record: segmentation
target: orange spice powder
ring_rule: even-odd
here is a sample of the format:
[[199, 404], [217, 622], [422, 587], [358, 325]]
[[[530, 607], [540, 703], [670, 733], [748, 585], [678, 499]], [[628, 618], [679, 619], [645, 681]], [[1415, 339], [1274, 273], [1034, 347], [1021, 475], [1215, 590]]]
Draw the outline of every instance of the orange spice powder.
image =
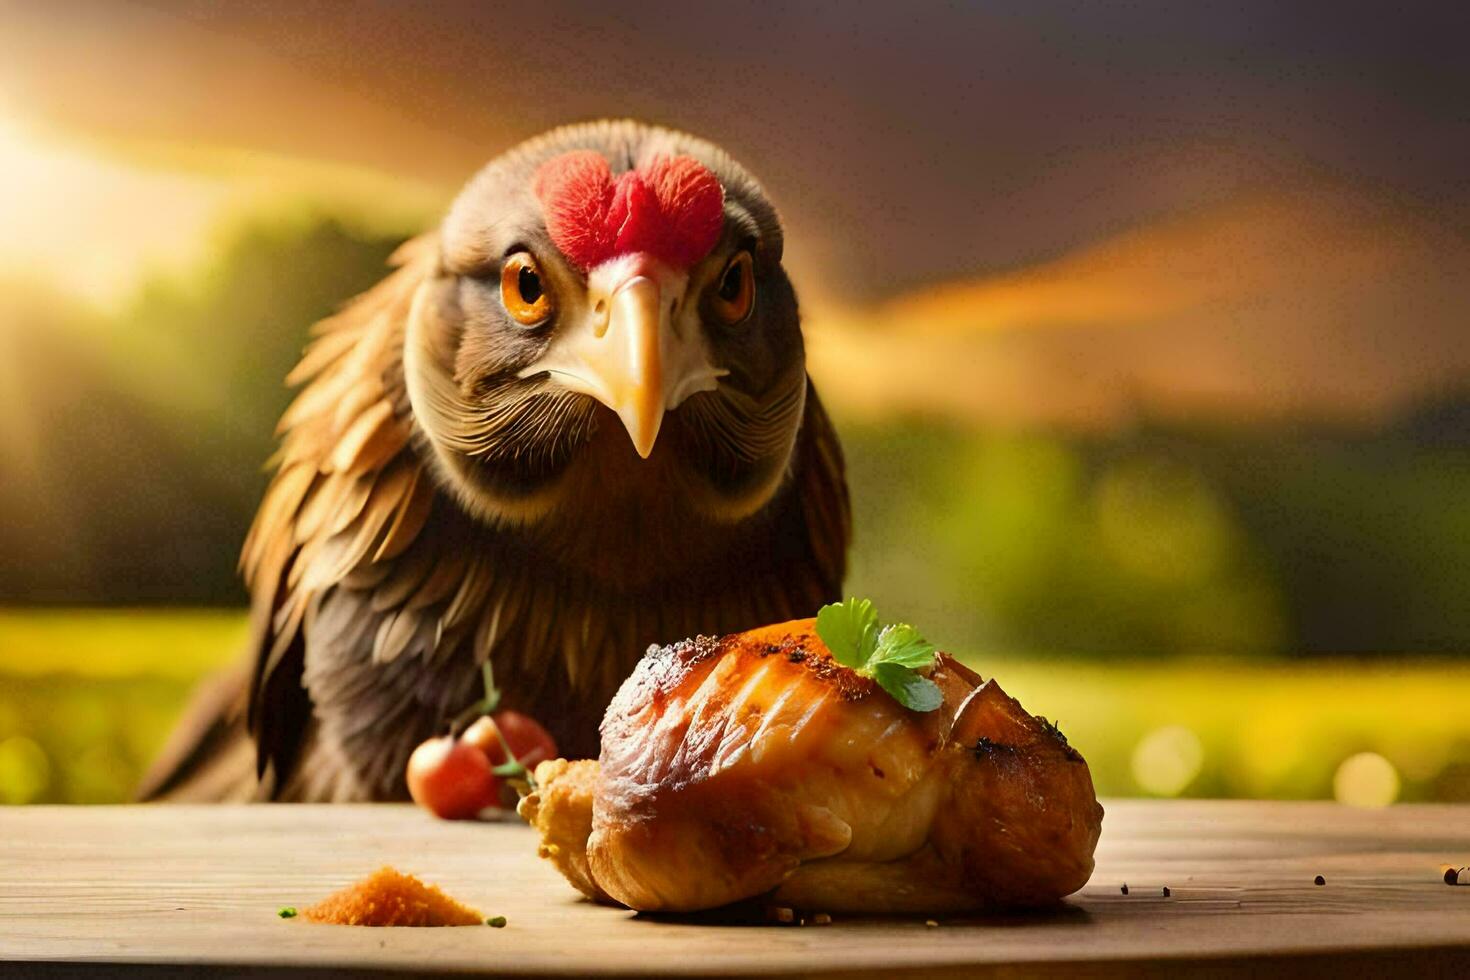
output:
[[455, 926], [480, 925], [485, 922], [480, 913], [448, 896], [438, 888], [388, 866], [384, 866], [367, 877], [339, 891], [302, 912], [306, 919], [318, 923], [369, 926]]

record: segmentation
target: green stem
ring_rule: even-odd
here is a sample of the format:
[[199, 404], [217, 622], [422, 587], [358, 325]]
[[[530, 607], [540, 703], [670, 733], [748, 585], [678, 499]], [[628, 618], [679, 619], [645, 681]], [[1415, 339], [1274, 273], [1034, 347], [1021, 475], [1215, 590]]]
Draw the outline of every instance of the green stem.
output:
[[482, 680], [486, 696], [475, 701], [451, 720], [449, 734], [453, 737], [457, 737], [465, 727], [483, 715], [490, 715], [499, 705], [501, 698], [499, 690], [495, 687], [492, 665], [488, 657], [482, 665]]
[[485, 696], [471, 705], [452, 721], [450, 735], [457, 738], [465, 726], [483, 716], [487, 718], [508, 761], [492, 769], [496, 776], [509, 779], [523, 779], [530, 789], [535, 789], [535, 781], [530, 771], [516, 756], [492, 715], [501, 702], [501, 693], [495, 684], [492, 664], [488, 656], [481, 668]]
[[485, 693], [484, 702], [485, 706], [484, 713], [488, 714], [496, 710], [501, 699], [501, 694], [494, 681], [493, 666], [488, 655], [482, 666], [482, 677]]
[[449, 733], [451, 737], [458, 737], [467, 726], [487, 712], [487, 703], [484, 699], [476, 701], [458, 715], [451, 720]]

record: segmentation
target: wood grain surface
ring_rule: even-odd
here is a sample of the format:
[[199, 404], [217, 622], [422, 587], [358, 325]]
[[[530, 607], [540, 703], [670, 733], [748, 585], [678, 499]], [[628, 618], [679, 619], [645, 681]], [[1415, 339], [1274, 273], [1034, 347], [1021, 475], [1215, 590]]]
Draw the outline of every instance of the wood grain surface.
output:
[[[527, 975], [730, 975], [939, 976], [1176, 975], [1183, 968], [1202, 975], [1386, 973], [1470, 977], [1470, 888], [1444, 885], [1440, 866], [1470, 864], [1470, 806], [1410, 806], [1368, 812], [1314, 803], [1110, 802], [1095, 877], [1067, 906], [1049, 914], [915, 921], [839, 919], [828, 926], [737, 925], [653, 919], [584, 903], [535, 855], [532, 834], [519, 824], [444, 824], [408, 806], [37, 807], [0, 809], [0, 959], [25, 961], [24, 972], [61, 976], [91, 964], [109, 975], [192, 974], [210, 966], [268, 974], [329, 969]], [[507, 928], [383, 929], [322, 926], [276, 917], [280, 905], [305, 906], [385, 863], [419, 875], [488, 914], [508, 916]]]

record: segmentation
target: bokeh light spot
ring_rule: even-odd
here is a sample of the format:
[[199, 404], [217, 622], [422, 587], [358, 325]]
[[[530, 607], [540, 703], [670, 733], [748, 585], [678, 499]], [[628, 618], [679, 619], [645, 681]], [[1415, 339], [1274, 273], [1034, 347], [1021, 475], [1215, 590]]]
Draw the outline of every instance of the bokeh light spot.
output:
[[7, 804], [26, 804], [38, 798], [50, 785], [50, 762], [44, 750], [33, 740], [17, 734], [0, 742], [0, 802]]
[[1146, 792], [1160, 796], [1178, 796], [1197, 778], [1203, 764], [1204, 752], [1200, 739], [1191, 729], [1177, 725], [1160, 728], [1148, 734], [1136, 746], [1132, 756], [1132, 771], [1136, 784]]
[[1339, 802], [1356, 807], [1381, 807], [1389, 805], [1397, 799], [1400, 789], [1400, 777], [1394, 766], [1384, 756], [1371, 752], [1361, 752], [1348, 758], [1341, 763], [1334, 776], [1334, 796]]

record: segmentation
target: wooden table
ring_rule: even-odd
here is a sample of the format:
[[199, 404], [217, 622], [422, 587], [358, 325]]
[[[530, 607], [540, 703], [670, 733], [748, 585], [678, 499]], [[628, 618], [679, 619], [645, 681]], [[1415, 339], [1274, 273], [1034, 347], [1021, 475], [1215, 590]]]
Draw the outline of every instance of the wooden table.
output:
[[[1278, 966], [1299, 975], [1366, 971], [1470, 977], [1470, 887], [1447, 887], [1440, 876], [1443, 863], [1470, 864], [1470, 806], [1407, 806], [1361, 812], [1327, 804], [1116, 801], [1108, 804], [1096, 875], [1065, 908], [1047, 915], [945, 919], [939, 923], [839, 920], [828, 926], [748, 926], [662, 921], [583, 903], [534, 853], [532, 834], [521, 825], [440, 823], [407, 806], [0, 808], [0, 958], [29, 961], [29, 972], [70, 976], [80, 963], [103, 967], [106, 974], [193, 972], [200, 964], [284, 973], [348, 966], [359, 971], [480, 972], [499, 974], [830, 975], [1175, 975], [1184, 967], [1205, 974], [1242, 974]], [[278, 906], [308, 904], [386, 862], [418, 874], [488, 914], [506, 914], [509, 926], [427, 930], [330, 927], [276, 917]]]

